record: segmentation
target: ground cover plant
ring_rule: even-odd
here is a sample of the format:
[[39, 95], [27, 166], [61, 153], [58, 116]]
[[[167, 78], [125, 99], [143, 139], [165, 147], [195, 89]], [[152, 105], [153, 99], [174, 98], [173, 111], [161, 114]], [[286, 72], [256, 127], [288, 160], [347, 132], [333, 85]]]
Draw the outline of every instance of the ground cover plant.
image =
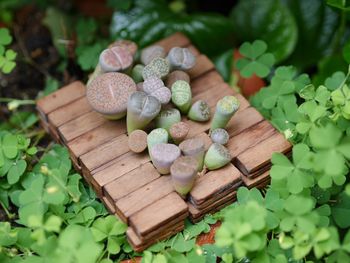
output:
[[[348, 16], [349, 5], [343, 0], [311, 1], [266, 0], [262, 1], [246, 0], [228, 4], [234, 8], [211, 6], [218, 13], [198, 12], [207, 8], [198, 1], [107, 1], [109, 6], [115, 9], [111, 21], [84, 15], [76, 11], [77, 7], [57, 1], [37, 1], [36, 6], [28, 7], [26, 1], [1, 1], [0, 57], [1, 78], [0, 187], [0, 262], [115, 262], [141, 255], [143, 262], [217, 262], [217, 258], [223, 262], [350, 262], [350, 187], [349, 183], [350, 135], [349, 41]], [[222, 75], [236, 88], [236, 83], [257, 76], [263, 79], [265, 86], [251, 98], [251, 103], [282, 133], [294, 144], [290, 159], [278, 153], [272, 156], [271, 185], [264, 190], [240, 188], [236, 203], [196, 224], [187, 223], [185, 230], [166, 241], [159, 242], [140, 254], [134, 253], [125, 239], [126, 226], [108, 213], [92, 191], [72, 168], [67, 149], [52, 143], [39, 126], [33, 105], [36, 98], [48, 94], [72, 79], [87, 79], [87, 73], [95, 67], [99, 53], [115, 37], [131, 39], [143, 47], [171, 33], [179, 30], [185, 32], [198, 47], [212, 58]], [[217, 219], [223, 222], [217, 231], [214, 244], [196, 245], [196, 237], [203, 232], [208, 232]], [[33, 43], [31, 36], [22, 31], [21, 18], [36, 14], [29, 22], [40, 32], [41, 40]], [[28, 83], [27, 93], [23, 93], [25, 71], [32, 72], [32, 84]], [[238, 47], [241, 58], [233, 61], [233, 50]]]

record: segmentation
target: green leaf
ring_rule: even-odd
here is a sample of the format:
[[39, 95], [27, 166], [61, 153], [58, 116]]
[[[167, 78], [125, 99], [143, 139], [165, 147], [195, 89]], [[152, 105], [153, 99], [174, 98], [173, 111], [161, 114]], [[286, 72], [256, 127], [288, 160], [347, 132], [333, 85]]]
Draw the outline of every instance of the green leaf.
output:
[[333, 90], [332, 91], [337, 89], [340, 88], [341, 85], [345, 79], [345, 74], [343, 72], [337, 71], [339, 72], [335, 72], [329, 77], [325, 80], [325, 84], [324, 84], [329, 90]]
[[214, 63], [216, 68], [226, 82], [229, 82], [232, 74], [233, 62], [233, 50], [231, 49], [229, 49], [218, 56], [214, 58]]
[[176, 251], [181, 253], [190, 251], [193, 247], [194, 247], [196, 239], [191, 239], [187, 240], [185, 239], [182, 233], [178, 233], [172, 240], [171, 238], [171, 248], [175, 250]]
[[294, 215], [301, 215], [305, 214], [309, 212], [313, 209], [314, 205], [313, 201], [309, 198], [304, 197], [300, 195], [291, 195], [286, 199], [284, 208], [290, 213]]
[[2, 143], [2, 149], [5, 156], [6, 157], [10, 159], [12, 159], [16, 157], [18, 153], [17, 142], [17, 137], [14, 135], [10, 134], [6, 134], [3, 138]]
[[350, 197], [344, 192], [339, 195], [337, 202], [334, 206], [331, 207], [332, 213], [332, 217], [337, 225], [341, 228], [348, 228], [350, 225], [350, 221], [348, 220], [350, 216]]
[[10, 44], [12, 42], [12, 38], [8, 29], [6, 28], [0, 28], [0, 45], [4, 45], [3, 46]]
[[92, 233], [96, 241], [102, 241], [106, 239], [111, 236], [116, 236], [121, 235], [125, 233], [128, 226], [119, 220], [114, 216], [111, 215], [106, 217], [95, 220], [91, 228]]
[[17, 235], [18, 233], [16, 229], [11, 229], [11, 226], [9, 222], [0, 222], [0, 245], [1, 247], [5, 247], [13, 245], [17, 242]]
[[350, 5], [347, 5], [347, 2], [342, 0], [327, 0], [327, 4], [331, 6], [339, 9], [343, 11], [349, 11], [350, 9]]
[[101, 42], [97, 42], [92, 45], [88, 45], [80, 46], [77, 47], [76, 52], [78, 56], [78, 63], [83, 70], [90, 70], [95, 68], [98, 62], [99, 56], [103, 49], [105, 49], [106, 45], [99, 43]]
[[270, 50], [276, 58], [276, 62], [279, 62], [288, 57], [292, 52], [297, 40], [297, 27], [294, 18], [288, 9], [279, 1], [271, 0], [263, 1], [245, 0], [238, 3], [232, 11], [230, 17], [234, 25], [235, 36], [241, 41], [252, 41], [258, 39], [260, 39], [266, 42]]
[[27, 165], [26, 161], [24, 160], [17, 160], [19, 161], [15, 161], [9, 170], [8, 173], [7, 177], [8, 183], [13, 185], [13, 184], [17, 183], [20, 177], [22, 176], [26, 169]]

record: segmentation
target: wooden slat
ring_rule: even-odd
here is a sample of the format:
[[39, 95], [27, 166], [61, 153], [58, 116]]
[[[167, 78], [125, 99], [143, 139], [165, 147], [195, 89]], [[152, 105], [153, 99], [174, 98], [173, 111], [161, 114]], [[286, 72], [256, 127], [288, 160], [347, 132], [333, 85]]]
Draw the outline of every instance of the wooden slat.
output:
[[182, 33], [178, 32], [170, 36], [155, 43], [153, 44], [158, 45], [159, 45], [163, 47], [166, 53], [173, 47], [184, 47], [189, 45], [190, 43], [190, 39]]
[[232, 137], [231, 138], [228, 143], [227, 146], [230, 152], [232, 157], [235, 157], [244, 151], [266, 139], [274, 134], [276, 130], [275, 129], [268, 121], [262, 121], [252, 126], [240, 133]]
[[118, 200], [115, 204], [117, 214], [121, 217], [124, 222], [128, 222], [129, 217], [133, 214], [139, 211], [145, 207], [155, 202], [165, 196], [174, 191], [174, 187], [173, 187], [170, 176], [162, 176], [155, 180], [133, 192], [126, 196]]
[[191, 44], [185, 47], [188, 48], [195, 56], [199, 56], [201, 54], [200, 51], [193, 45]]
[[216, 70], [212, 70], [200, 76], [194, 80], [189, 84], [191, 84], [192, 96], [194, 97], [198, 94], [207, 90], [214, 88], [218, 85], [219, 85], [225, 82], [224, 81], [221, 76]]
[[276, 131], [273, 136], [270, 137], [258, 144], [248, 149], [242, 153], [237, 156], [234, 160], [235, 165], [247, 176], [251, 176], [252, 173], [269, 164], [273, 153], [276, 152], [285, 153], [289, 151], [292, 145], [285, 139], [283, 135]]
[[114, 202], [132, 192], [143, 186], [160, 177], [160, 175], [151, 163], [147, 163], [142, 165], [136, 169], [124, 175], [119, 177], [113, 181], [104, 186], [104, 193], [106, 197], [110, 200], [110, 202], [114, 204]]
[[173, 192], [168, 195], [164, 197], [134, 214], [129, 218], [130, 225], [136, 232], [140, 237], [145, 236], [165, 224], [171, 221], [188, 212], [188, 206], [180, 196], [177, 193]]
[[197, 179], [192, 190], [189, 197], [192, 203], [199, 204], [203, 203], [209, 199], [214, 195], [226, 190], [226, 189], [231, 187], [232, 185], [236, 184], [241, 181], [241, 174], [239, 170], [232, 165], [228, 164], [223, 168], [217, 170], [211, 171]]
[[199, 55], [197, 58], [195, 66], [188, 71], [189, 76], [190, 74], [191, 79], [193, 79], [213, 69], [214, 69], [215, 66], [214, 65], [208, 57], [204, 55]]
[[249, 188], [252, 188], [263, 183], [267, 184], [270, 180], [270, 169], [262, 174], [254, 178], [250, 178], [246, 176], [243, 175], [242, 178], [243, 183]]
[[108, 197], [103, 196], [102, 199], [101, 199], [105, 206], [109, 212], [110, 214], [114, 214], [115, 212], [115, 208], [113, 204], [106, 198]]
[[44, 120], [47, 120], [47, 115], [51, 112], [75, 100], [80, 98], [85, 95], [85, 87], [82, 82], [78, 81], [76, 81], [54, 92], [49, 95], [42, 98], [37, 101], [37, 108], [44, 118]]

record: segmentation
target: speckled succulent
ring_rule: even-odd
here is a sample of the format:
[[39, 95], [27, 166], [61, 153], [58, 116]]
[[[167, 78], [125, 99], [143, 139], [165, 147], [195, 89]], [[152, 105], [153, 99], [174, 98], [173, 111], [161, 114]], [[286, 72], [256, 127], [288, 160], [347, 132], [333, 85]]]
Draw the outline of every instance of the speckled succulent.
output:
[[190, 86], [187, 82], [182, 80], [178, 80], [173, 84], [171, 88], [172, 96], [172, 101], [183, 114], [187, 114], [187, 113], [191, 106], [192, 95]]
[[170, 172], [170, 168], [173, 163], [176, 159], [180, 157], [181, 153], [181, 152], [177, 145], [171, 144], [160, 143], [155, 145], [151, 148], [150, 154], [153, 164], [156, 168], [160, 174], [169, 174]]
[[227, 124], [231, 118], [238, 109], [240, 105], [240, 103], [236, 97], [232, 96], [226, 96], [221, 99], [218, 102], [216, 106], [216, 110], [211, 124], [211, 130], [213, 130], [217, 128], [225, 128]]
[[174, 47], [169, 51], [167, 58], [169, 62], [172, 69], [188, 70], [192, 68], [195, 64], [196, 62], [196, 58], [188, 48]]
[[168, 132], [172, 125], [181, 121], [181, 114], [178, 109], [173, 108], [169, 108], [171, 109], [165, 109], [160, 112], [155, 121], [156, 127], [166, 129]]
[[194, 157], [188, 156], [182, 156], [175, 160], [170, 169], [171, 176], [172, 182], [176, 191], [180, 194], [183, 198], [189, 193], [193, 186], [196, 178], [197, 172], [197, 165], [198, 167], [197, 161]]
[[144, 151], [147, 147], [147, 134], [145, 131], [141, 130], [134, 130], [134, 131], [130, 133], [128, 139], [128, 143], [130, 150], [136, 153], [139, 153]]
[[169, 139], [168, 133], [165, 129], [161, 128], [157, 128], [153, 130], [148, 134], [147, 139], [148, 150], [150, 151], [153, 146], [160, 143], [167, 143]]
[[170, 128], [169, 133], [174, 142], [177, 144], [181, 143], [186, 137], [188, 134], [190, 128], [188, 124], [184, 122], [180, 122], [173, 124]]
[[158, 58], [154, 58], [149, 64], [144, 67], [142, 74], [144, 80], [145, 80], [150, 77], [154, 76], [159, 78], [161, 79], [165, 78], [168, 74], [170, 70], [170, 68], [169, 64], [167, 60], [163, 58], [157, 57]]
[[154, 77], [147, 78], [143, 83], [143, 91], [150, 95], [151, 95], [157, 98], [161, 103], [162, 104], [168, 104], [171, 98], [171, 94], [170, 90], [166, 87], [164, 85], [163, 81], [157, 77], [153, 76]]
[[218, 169], [224, 166], [230, 162], [232, 157], [231, 156], [229, 151], [226, 147], [222, 145], [217, 143], [213, 143], [209, 148], [205, 156], [204, 163], [207, 169], [209, 170], [213, 170]]
[[183, 154], [183, 155], [187, 156], [191, 156], [195, 157], [198, 163], [198, 171], [201, 171], [203, 168], [203, 163], [205, 151], [205, 145], [202, 139], [198, 138], [193, 138], [185, 140], [181, 143], [180, 143], [179, 147]]
[[213, 143], [218, 143], [223, 145], [227, 144], [228, 140], [229, 140], [229, 136], [228, 132], [224, 129], [220, 128], [215, 128], [217, 129], [212, 130], [210, 136]]
[[118, 46], [114, 46], [116, 47], [108, 48], [101, 52], [99, 59], [99, 64], [101, 68], [104, 72], [113, 72], [122, 71], [128, 68], [132, 65], [133, 61], [133, 57], [129, 50], [123, 47]]
[[130, 77], [125, 74], [121, 73], [112, 72], [110, 73], [106, 73], [99, 76], [92, 80], [87, 87], [86, 95], [89, 103], [93, 109], [111, 119], [118, 119], [124, 117], [126, 113], [127, 109], [128, 98], [132, 93], [136, 91], [136, 84]]
[[207, 102], [206, 102], [202, 100], [198, 100], [192, 105], [188, 113], [189, 120], [190, 119], [194, 121], [203, 122], [210, 120], [210, 108]]
[[144, 65], [148, 65], [154, 58], [165, 58], [166, 54], [163, 47], [158, 45], [153, 45], [142, 50], [140, 59], [141, 61]]
[[110, 48], [118, 46], [121, 47], [126, 48], [131, 54], [133, 57], [136, 54], [138, 47], [136, 43], [132, 41], [128, 40], [118, 40], [114, 42], [108, 47]]
[[190, 83], [190, 79], [189, 75], [185, 72], [180, 70], [176, 70], [168, 74], [168, 75], [165, 83], [167, 87], [171, 88], [174, 82], [176, 82], [178, 80], [182, 80], [188, 82], [186, 83]]

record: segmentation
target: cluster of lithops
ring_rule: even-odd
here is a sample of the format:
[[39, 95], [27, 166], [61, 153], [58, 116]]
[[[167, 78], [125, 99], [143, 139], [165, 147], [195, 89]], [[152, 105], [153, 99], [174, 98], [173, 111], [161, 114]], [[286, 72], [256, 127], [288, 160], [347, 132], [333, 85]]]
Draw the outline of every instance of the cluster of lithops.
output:
[[202, 174], [207, 170], [220, 169], [232, 160], [229, 151], [224, 145], [228, 142], [229, 135], [224, 128], [237, 110], [240, 102], [233, 96], [226, 96], [218, 101], [212, 121], [209, 133], [212, 143], [207, 151], [204, 141], [197, 137], [188, 139], [187, 137], [190, 132], [190, 121], [207, 122], [211, 119], [211, 110], [207, 102], [203, 100], [192, 101], [192, 94], [189, 75], [186, 71], [195, 66], [196, 58], [188, 48], [173, 47], [167, 54], [162, 46], [155, 45], [145, 48], [138, 55], [136, 43], [126, 40], [120, 40], [113, 43], [100, 54], [99, 63], [89, 79], [87, 86], [87, 98], [93, 109], [110, 119], [120, 119], [126, 116], [129, 149], [135, 153], [140, 153], [148, 150], [151, 161], [159, 173], [164, 175], [171, 174], [173, 184], [176, 191], [184, 198], [194, 185], [197, 174]]

